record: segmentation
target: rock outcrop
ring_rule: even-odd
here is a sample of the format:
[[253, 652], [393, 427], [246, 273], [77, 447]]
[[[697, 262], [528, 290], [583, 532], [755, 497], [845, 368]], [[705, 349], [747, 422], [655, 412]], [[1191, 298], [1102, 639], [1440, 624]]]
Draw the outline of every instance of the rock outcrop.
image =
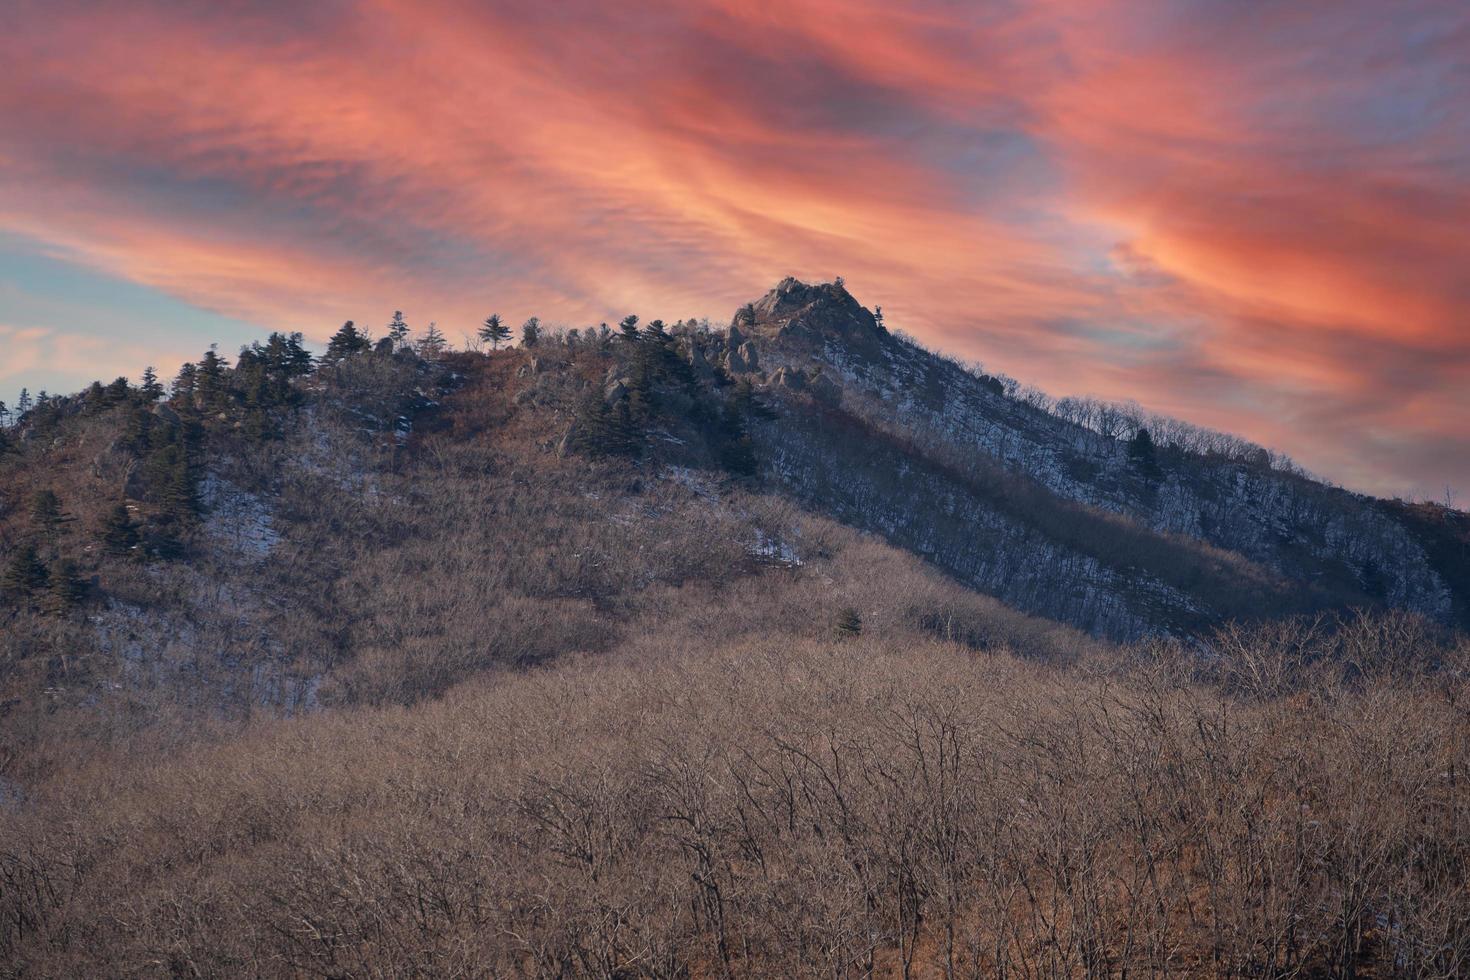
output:
[[789, 277], [754, 304], [755, 322], [749, 327], [753, 338], [783, 342], [787, 346], [820, 346], [828, 341], [840, 343], [850, 352], [872, 356], [879, 354], [890, 340], [871, 312], [862, 306], [842, 285], [834, 283], [810, 285]]

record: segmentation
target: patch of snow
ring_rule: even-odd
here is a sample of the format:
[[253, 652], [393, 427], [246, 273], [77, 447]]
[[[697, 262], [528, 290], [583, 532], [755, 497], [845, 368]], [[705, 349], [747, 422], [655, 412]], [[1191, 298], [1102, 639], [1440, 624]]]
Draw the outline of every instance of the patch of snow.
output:
[[756, 528], [756, 542], [750, 553], [759, 560], [789, 567], [796, 567], [802, 565], [802, 560], [794, 547], [788, 542], [778, 537], [768, 536], [762, 529]]
[[706, 475], [687, 467], [671, 465], [665, 468], [665, 477], [671, 481], [685, 487], [701, 498], [711, 500], [719, 499], [715, 482]]
[[207, 514], [202, 525], [208, 538], [218, 546], [230, 551], [239, 558], [262, 561], [281, 540], [281, 534], [272, 527], [270, 511], [266, 503], [257, 495], [244, 491], [218, 475], [209, 473], [200, 484], [200, 499]]

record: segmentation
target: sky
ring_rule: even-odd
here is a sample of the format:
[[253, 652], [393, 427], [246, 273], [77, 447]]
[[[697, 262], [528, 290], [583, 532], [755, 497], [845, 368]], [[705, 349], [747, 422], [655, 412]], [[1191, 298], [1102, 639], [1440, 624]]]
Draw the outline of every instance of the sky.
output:
[[1343, 486], [1386, 495], [1443, 497], [1447, 485], [1470, 495], [1470, 6], [1460, 0], [1000, 0], [641, 0], [637, 3], [437, 0], [7, 0], [0, 34], [0, 398], [20, 389], [66, 391], [157, 364], [166, 374], [216, 341], [226, 353], [276, 328], [323, 340], [347, 318], [381, 331], [395, 309], [458, 340], [490, 312], [575, 326], [623, 316], [728, 319], [784, 277], [845, 280], [856, 297], [917, 340], [1052, 392], [1124, 400], [1267, 444]]

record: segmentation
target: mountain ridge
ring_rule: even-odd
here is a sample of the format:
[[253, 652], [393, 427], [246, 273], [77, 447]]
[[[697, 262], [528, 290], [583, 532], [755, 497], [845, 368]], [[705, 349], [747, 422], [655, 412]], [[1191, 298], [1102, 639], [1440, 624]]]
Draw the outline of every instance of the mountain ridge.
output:
[[[839, 284], [809, 286], [789, 278], [743, 312], [750, 318], [735, 366], [750, 369], [751, 349], [775, 390], [791, 392], [791, 377], [817, 376], [827, 386], [826, 401], [873, 430], [899, 439], [934, 465], [1009, 485], [1006, 496], [1046, 495], [1135, 522], [1161, 539], [1188, 538], [1234, 553], [1272, 575], [1310, 591], [1324, 578], [1352, 604], [1380, 602], [1410, 608], [1447, 622], [1458, 601], [1413, 534], [1398, 523], [1381, 503], [1257, 461], [1215, 460], [1162, 444], [1144, 464], [1131, 457], [1127, 440], [1099, 435], [1007, 396], [995, 380], [966, 372], [955, 363], [886, 332]], [[1000, 589], [1000, 576], [979, 571], [971, 577], [987, 592]], [[1183, 625], [1191, 619], [1187, 601], [1173, 603]], [[1006, 510], [1005, 500], [996, 498], [988, 509]], [[998, 460], [1002, 473], [979, 463]]]
[[[1226, 621], [1362, 607], [1406, 609], [1446, 624], [1462, 620], [1466, 607], [1450, 522], [1406, 524], [1408, 512], [1275, 468], [1267, 457], [1218, 458], [1146, 436], [1146, 422], [1123, 423], [1117, 436], [1096, 432], [1014, 397], [1003, 384], [892, 333], [839, 282], [810, 284], [789, 277], [737, 312], [724, 332], [691, 321], [644, 330], [639, 343], [589, 329], [492, 355], [517, 361], [510, 410], [538, 432], [534, 444], [567, 450], [621, 424], [640, 467], [727, 465], [734, 454], [756, 484], [912, 552], [966, 585], [1016, 606], [1116, 641], [1158, 631], [1189, 635]], [[367, 428], [388, 427], [398, 454], [435, 432], [438, 398], [478, 377], [476, 355], [400, 348], [387, 360], [364, 350], [327, 366], [330, 386], [347, 377], [366, 406], [353, 409]], [[223, 398], [213, 419], [192, 388], [149, 409], [166, 431], [181, 430], [180, 407], [205, 427], [263, 425], [261, 413], [242, 423], [230, 413], [250, 414], [251, 392]], [[35, 438], [40, 418], [62, 419], [112, 397], [100, 384], [82, 396], [55, 400], [16, 427], [22, 445]], [[93, 469], [126, 469], [124, 496], [146, 506], [160, 496], [138, 490], [149, 466], [110, 446], [115, 462], [93, 461]], [[321, 379], [300, 372], [278, 382], [298, 403], [278, 409], [313, 417]], [[412, 381], [414, 390], [393, 394], [393, 371]], [[247, 351], [232, 375], [266, 362]], [[590, 396], [604, 417], [583, 419]]]

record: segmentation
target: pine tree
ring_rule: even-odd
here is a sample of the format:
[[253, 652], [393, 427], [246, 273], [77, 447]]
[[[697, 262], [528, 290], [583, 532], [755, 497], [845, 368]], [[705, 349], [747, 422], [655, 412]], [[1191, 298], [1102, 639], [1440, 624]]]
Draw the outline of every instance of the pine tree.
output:
[[196, 469], [185, 446], [175, 444], [166, 448], [162, 454], [163, 478], [161, 492], [163, 502], [169, 513], [183, 520], [198, 514], [198, 482]]
[[192, 362], [187, 362], [181, 366], [179, 373], [172, 383], [171, 395], [174, 400], [182, 404], [188, 404], [192, 399], [196, 384], [197, 376], [196, 366]]
[[241, 350], [234, 373], [234, 387], [243, 394], [245, 414], [243, 424], [246, 435], [254, 441], [262, 441], [276, 437], [280, 432], [272, 409], [290, 402], [295, 394], [290, 385], [285, 340], [282, 334], [273, 333], [264, 348], [258, 342]]
[[158, 378], [154, 368], [150, 365], [144, 370], [140, 387], [138, 393], [145, 403], [151, 404], [156, 402], [164, 395], [164, 389]]
[[642, 440], [640, 431], [627, 399], [621, 400], [615, 408], [595, 391], [589, 391], [579, 404], [574, 417], [572, 448], [582, 454], [593, 457], [620, 456], [636, 456], [640, 454]]
[[257, 344], [252, 348], [262, 364], [263, 370], [273, 378], [283, 382], [292, 378], [309, 374], [311, 369], [311, 355], [304, 347], [302, 334], [298, 332], [288, 334], [272, 332], [264, 346]]
[[49, 584], [44, 604], [46, 611], [52, 615], [63, 616], [78, 606], [85, 597], [86, 589], [85, 583], [79, 577], [75, 564], [69, 560], [63, 560], [55, 563], [48, 572]]
[[116, 556], [127, 556], [132, 554], [141, 541], [126, 504], [119, 503], [104, 516], [99, 535], [106, 552]]
[[182, 526], [180, 522], [166, 518], [151, 528], [145, 543], [146, 553], [151, 557], [166, 560], [173, 560], [183, 557], [186, 551], [181, 533]]
[[534, 348], [539, 344], [540, 336], [540, 322], [538, 317], [532, 315], [521, 327], [521, 347], [526, 348]]
[[1159, 475], [1156, 448], [1150, 433], [1147, 428], [1140, 426], [1129, 441], [1127, 449], [1130, 460], [1146, 477], [1152, 478]]
[[138, 456], [144, 456], [153, 446], [153, 434], [158, 417], [146, 407], [138, 406], [130, 413], [124, 433], [124, 443], [131, 452]]
[[349, 320], [330, 339], [327, 350], [323, 358], [323, 362], [330, 365], [335, 364], [351, 356], [368, 351], [370, 347], [370, 342], [367, 337], [356, 329], [354, 322]]
[[37, 394], [33, 408], [37, 421], [43, 424], [52, 421], [53, 397], [44, 389]]
[[435, 322], [430, 322], [423, 338], [418, 343], [418, 354], [426, 360], [436, 360], [442, 355], [447, 346], [447, 342], [443, 334], [438, 330]]
[[0, 577], [0, 588], [6, 598], [13, 601], [29, 598], [40, 590], [45, 588], [48, 582], [48, 574], [45, 566], [41, 561], [34, 546], [29, 544], [21, 547], [11, 558]]
[[727, 404], [717, 433], [716, 448], [721, 466], [730, 473], [740, 476], [750, 476], [756, 472], [757, 464], [753, 443], [745, 427], [743, 417], [733, 402]]
[[17, 416], [23, 416], [30, 411], [33, 406], [32, 397], [26, 388], [22, 388], [19, 394], [16, 409]]
[[574, 411], [572, 427], [568, 439], [569, 448], [583, 455], [596, 457], [604, 454], [603, 437], [608, 427], [611, 415], [610, 405], [595, 391], [589, 390], [580, 399]]
[[479, 339], [490, 344], [493, 350], [498, 350], [498, 345], [510, 337], [511, 331], [509, 327], [505, 325], [498, 314], [492, 313], [484, 321], [478, 333]]
[[610, 423], [606, 431], [606, 440], [608, 451], [616, 455], [636, 457], [641, 454], [643, 439], [642, 430], [632, 411], [630, 400], [622, 400], [613, 411]]
[[401, 349], [406, 346], [409, 329], [404, 318], [402, 311], [394, 311], [393, 316], [388, 326], [388, 338], [394, 349]]
[[881, 306], [875, 306], [873, 313], [874, 320], [877, 328], [880, 332], [886, 333], [886, 329], [884, 325], [884, 317]]
[[142, 462], [141, 473], [149, 499], [162, 505], [162, 515], [169, 520], [185, 524], [197, 514], [199, 473], [196, 450], [201, 434], [198, 424], [186, 418], [181, 424], [162, 424], [160, 419], [153, 424], [148, 440], [150, 448]]
[[108, 385], [106, 389], [107, 404], [112, 405], [120, 404], [129, 398], [132, 390], [128, 378], [120, 376]]
[[224, 375], [226, 363], [218, 354], [215, 345], [211, 345], [198, 364], [195, 385], [196, 396], [200, 407], [206, 411], [214, 411], [223, 407], [227, 399], [227, 394]]
[[861, 616], [855, 608], [848, 606], [840, 609], [834, 628], [834, 632], [838, 639], [848, 639], [856, 637], [861, 634], [863, 627]]
[[640, 343], [636, 348], [631, 371], [628, 377], [628, 397], [629, 409], [633, 417], [641, 423], [647, 421], [657, 406], [657, 393], [655, 389], [656, 371], [654, 358], [650, 356], [646, 348]]
[[639, 321], [638, 316], [630, 314], [624, 318], [619, 324], [620, 332], [622, 339], [631, 343], [637, 343], [640, 339], [640, 337], [637, 325]]
[[756, 310], [753, 303], [747, 303], [737, 312], [736, 319], [736, 323], [749, 327], [754, 326], [757, 318]]
[[743, 417], [753, 417], [763, 419], [771, 419], [776, 417], [776, 413], [758, 397], [754, 386], [749, 378], [742, 378], [735, 383], [731, 399], [732, 403]]
[[31, 501], [31, 522], [33, 530], [47, 540], [54, 540], [58, 535], [63, 524], [69, 519], [64, 515], [58, 496], [50, 488], [35, 492]]
[[313, 357], [305, 346], [303, 334], [299, 332], [293, 332], [285, 336], [283, 343], [283, 358], [282, 363], [286, 374], [291, 377], [303, 376], [311, 373]]

